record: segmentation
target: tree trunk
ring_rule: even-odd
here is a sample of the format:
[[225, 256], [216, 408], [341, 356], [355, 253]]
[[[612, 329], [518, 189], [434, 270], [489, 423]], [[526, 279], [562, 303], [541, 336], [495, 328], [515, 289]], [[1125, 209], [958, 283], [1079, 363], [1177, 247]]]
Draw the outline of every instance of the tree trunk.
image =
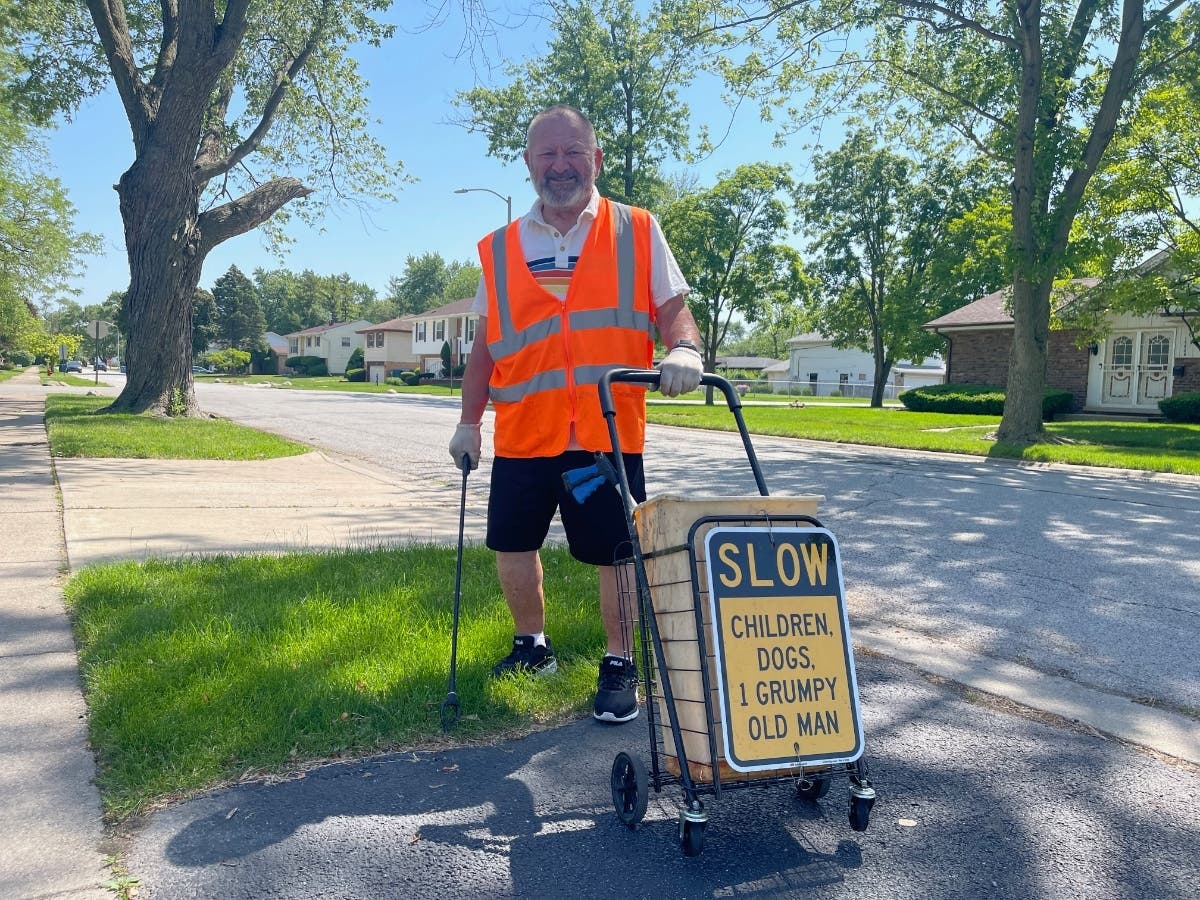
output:
[[997, 434], [998, 440], [1021, 444], [1036, 443], [1043, 435], [1043, 409], [1050, 313], [1051, 278], [1033, 281], [1017, 277], [1014, 282], [1012, 315], [1014, 320], [1013, 345], [1010, 357], [1003, 416]]
[[170, 152], [152, 148], [140, 156], [120, 180], [118, 187], [131, 279], [126, 299], [126, 319], [129, 324], [126, 386], [110, 407], [113, 412], [143, 413], [149, 411], [167, 415], [193, 415], [196, 411], [192, 374], [192, 298], [200, 280], [204, 258], [198, 229], [199, 201], [191, 160], [174, 161]]
[[882, 408], [884, 391], [886, 387], [887, 379], [892, 367], [892, 363], [886, 360], [881, 363], [877, 363], [875, 370], [870, 405], [873, 408]]

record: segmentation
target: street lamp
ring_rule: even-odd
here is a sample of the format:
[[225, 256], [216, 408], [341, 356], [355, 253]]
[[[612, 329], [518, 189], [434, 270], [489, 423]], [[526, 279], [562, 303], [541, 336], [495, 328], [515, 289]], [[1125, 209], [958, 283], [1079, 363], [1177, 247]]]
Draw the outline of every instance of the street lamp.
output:
[[460, 188], [453, 191], [457, 194], [463, 194], [471, 192], [484, 192], [489, 193], [505, 201], [507, 210], [507, 222], [512, 222], [512, 203], [511, 196], [503, 195], [496, 191], [488, 188]]

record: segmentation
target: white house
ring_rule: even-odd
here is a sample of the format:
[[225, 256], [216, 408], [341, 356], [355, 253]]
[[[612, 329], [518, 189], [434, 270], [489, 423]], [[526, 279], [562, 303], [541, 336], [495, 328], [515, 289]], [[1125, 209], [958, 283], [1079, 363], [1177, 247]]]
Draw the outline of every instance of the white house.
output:
[[413, 353], [419, 361], [422, 370], [440, 375], [442, 367], [442, 349], [445, 342], [449, 341], [453, 365], [464, 363], [470, 354], [476, 334], [478, 316], [471, 312], [473, 298], [465, 298], [410, 317], [413, 325]]
[[[773, 378], [774, 391], [794, 394], [809, 393], [814, 396], [849, 396], [870, 398], [872, 391], [875, 367], [873, 354], [856, 349], [835, 349], [830, 338], [817, 333], [808, 333], [795, 336], [787, 341], [790, 353], [786, 379]], [[895, 364], [890, 371], [885, 387], [885, 398], [893, 398], [904, 390], [923, 385], [942, 383], [945, 377], [945, 367], [940, 357], [932, 356], [916, 364], [906, 361]]]
[[421, 363], [414, 351], [413, 342], [414, 321], [412, 316], [403, 316], [357, 330], [365, 339], [364, 364], [367, 382], [380, 383], [397, 371], [418, 369]]
[[352, 322], [340, 323], [332, 322], [326, 325], [317, 326], [286, 335], [290, 356], [315, 356], [325, 359], [328, 373], [332, 375], [340, 375], [345, 373], [347, 363], [354, 349], [364, 347], [364, 341], [360, 330], [371, 323], [363, 318]]

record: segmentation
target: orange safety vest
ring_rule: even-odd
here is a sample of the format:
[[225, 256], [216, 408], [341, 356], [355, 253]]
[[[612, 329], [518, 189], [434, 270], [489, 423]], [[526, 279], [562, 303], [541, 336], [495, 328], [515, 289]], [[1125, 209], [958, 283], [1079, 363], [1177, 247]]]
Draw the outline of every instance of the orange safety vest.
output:
[[[588, 451], [611, 451], [607, 423], [600, 409], [597, 384], [603, 372], [616, 367], [649, 368], [653, 361], [653, 332], [655, 317], [650, 290], [651, 220], [647, 211], [602, 199], [573, 273], [564, 302], [537, 283], [526, 262], [516, 221], [478, 242], [488, 299], [487, 344], [494, 363], [488, 391], [495, 411], [494, 445], [497, 456], [525, 458], [557, 455], [567, 449], [572, 424], [579, 444]], [[622, 452], [642, 453], [645, 433], [645, 385], [617, 383], [611, 387]]]

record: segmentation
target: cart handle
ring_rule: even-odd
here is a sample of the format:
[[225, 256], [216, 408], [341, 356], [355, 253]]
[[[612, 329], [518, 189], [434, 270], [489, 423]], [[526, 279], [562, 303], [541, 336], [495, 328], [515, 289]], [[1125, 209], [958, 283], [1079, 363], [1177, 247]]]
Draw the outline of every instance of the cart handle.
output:
[[[630, 494], [620, 448], [611, 386], [612, 382], [645, 384], [657, 387], [660, 382], [660, 372], [656, 370], [644, 370], [628, 368], [614, 368], [603, 373], [598, 384], [599, 399], [602, 412], [606, 419], [617, 472], [623, 497], [631, 513], [634, 503]], [[710, 373], [702, 373], [700, 384], [719, 388], [724, 395], [728, 406], [735, 420], [760, 495], [768, 497], [768, 490], [743, 417], [741, 400], [730, 382], [722, 376]]]

